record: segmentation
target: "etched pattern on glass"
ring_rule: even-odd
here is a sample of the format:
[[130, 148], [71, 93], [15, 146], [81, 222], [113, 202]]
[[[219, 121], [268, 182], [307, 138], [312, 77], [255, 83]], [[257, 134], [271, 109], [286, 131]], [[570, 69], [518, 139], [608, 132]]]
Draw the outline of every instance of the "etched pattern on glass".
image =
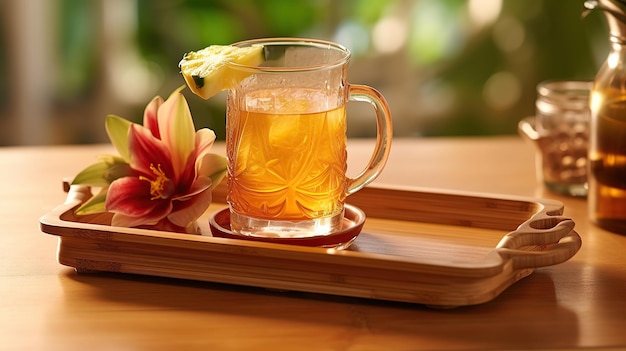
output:
[[326, 97], [322, 92], [304, 89], [275, 89], [247, 93], [246, 110], [240, 109], [235, 99], [229, 102], [228, 127], [229, 133], [227, 142], [235, 146], [228, 149], [239, 151], [229, 155], [229, 181], [238, 184], [230, 187], [229, 200], [235, 212], [251, 217], [265, 219], [298, 220], [331, 216], [342, 210], [342, 204], [345, 198], [346, 176], [346, 122], [344, 106], [326, 109]]

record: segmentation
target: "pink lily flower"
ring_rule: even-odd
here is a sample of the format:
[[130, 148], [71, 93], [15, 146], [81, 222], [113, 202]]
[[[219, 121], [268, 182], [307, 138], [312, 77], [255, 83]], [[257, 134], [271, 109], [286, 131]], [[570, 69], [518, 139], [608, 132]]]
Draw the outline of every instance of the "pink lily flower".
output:
[[[205, 128], [196, 131], [187, 102], [178, 89], [165, 101], [157, 96], [149, 103], [144, 112], [143, 125], [131, 123], [117, 116], [107, 116], [107, 131], [112, 142], [122, 158], [103, 159], [100, 165], [105, 171], [91, 177], [107, 184], [104, 196], [100, 196], [100, 201], [104, 200], [104, 210], [113, 213], [111, 225], [129, 227], [148, 227], [172, 231], [180, 231], [193, 232], [195, 222], [210, 205], [212, 198], [212, 189], [219, 184], [225, 173], [226, 163], [223, 157], [208, 153], [216, 137], [212, 130]], [[129, 166], [125, 168], [118, 165], [125, 163]], [[112, 172], [114, 169], [123, 171]], [[110, 179], [111, 174], [116, 176]]]

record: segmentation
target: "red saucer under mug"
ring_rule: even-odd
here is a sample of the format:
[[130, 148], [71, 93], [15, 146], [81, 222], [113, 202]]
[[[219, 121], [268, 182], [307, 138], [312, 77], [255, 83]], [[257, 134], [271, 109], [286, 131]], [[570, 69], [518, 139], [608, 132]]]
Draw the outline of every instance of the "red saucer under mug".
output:
[[360, 209], [354, 206], [346, 204], [344, 207], [344, 216], [341, 229], [336, 232], [328, 234], [305, 237], [268, 237], [241, 235], [231, 231], [230, 224], [230, 210], [227, 208], [217, 212], [211, 216], [209, 221], [211, 232], [214, 237], [218, 237], [245, 240], [294, 245], [344, 249], [348, 247], [356, 238], [361, 231], [366, 217], [365, 213]]

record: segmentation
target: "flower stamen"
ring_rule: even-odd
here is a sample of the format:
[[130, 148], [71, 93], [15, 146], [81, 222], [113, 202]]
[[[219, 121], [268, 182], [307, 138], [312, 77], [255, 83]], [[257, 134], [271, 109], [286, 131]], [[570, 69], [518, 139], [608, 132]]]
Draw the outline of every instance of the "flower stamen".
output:
[[155, 168], [154, 164], [150, 164], [150, 168], [156, 177], [156, 179], [152, 180], [150, 178], [143, 176], [139, 176], [139, 179], [147, 181], [150, 183], [150, 194], [152, 195], [151, 200], [155, 200], [161, 198], [167, 198], [167, 194], [164, 194], [167, 185], [169, 184], [170, 180], [165, 174], [161, 167], [161, 164], [158, 164]]

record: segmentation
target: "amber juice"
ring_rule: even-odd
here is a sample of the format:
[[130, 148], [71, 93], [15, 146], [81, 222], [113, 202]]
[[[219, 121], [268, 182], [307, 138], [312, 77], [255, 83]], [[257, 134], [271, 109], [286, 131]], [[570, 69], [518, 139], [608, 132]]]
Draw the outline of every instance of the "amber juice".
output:
[[[280, 88], [246, 92], [244, 97], [229, 97], [227, 114], [228, 202], [231, 207], [231, 227], [240, 234], [253, 235], [257, 234], [267, 236], [274, 222], [282, 231], [292, 223], [289, 233], [276, 233], [277, 236], [298, 236], [300, 231], [309, 236], [311, 231], [330, 232], [340, 227], [346, 190], [346, 122], [344, 105], [332, 106], [324, 92], [314, 90]], [[263, 233], [255, 233], [255, 226], [263, 227]]]
[[615, 99], [611, 101], [606, 101], [594, 117], [592, 128], [593, 137], [589, 157], [590, 163], [589, 192], [588, 196], [591, 219], [600, 226], [616, 232], [626, 233], [626, 102], [622, 99]]

